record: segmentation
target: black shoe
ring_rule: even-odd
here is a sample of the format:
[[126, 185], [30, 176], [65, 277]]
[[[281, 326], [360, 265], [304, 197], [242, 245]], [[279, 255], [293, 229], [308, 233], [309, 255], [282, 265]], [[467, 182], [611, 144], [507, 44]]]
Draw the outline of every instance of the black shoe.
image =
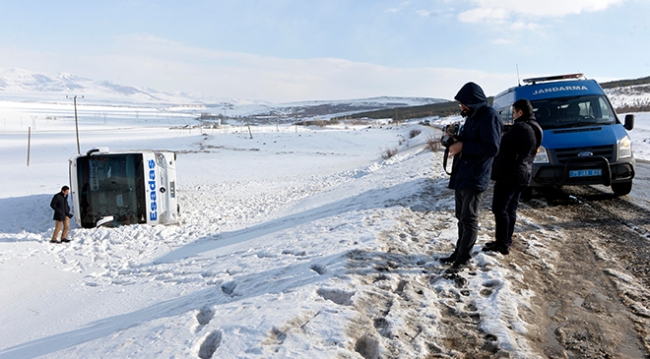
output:
[[504, 255], [508, 255], [509, 253], [509, 246], [502, 244], [499, 243], [489, 247], [488, 246], [484, 246], [481, 251], [488, 252], [498, 252]]
[[464, 268], [468, 266], [469, 262], [469, 260], [464, 260], [466, 261], [455, 261], [450, 268], [448, 268], [445, 272], [445, 273], [449, 273], [451, 274], [460, 272]]
[[54, 243], [57, 244], [62, 243], [56, 240], [51, 240], [50, 243]]
[[457, 257], [457, 254], [454, 252], [449, 256], [440, 258], [439, 260], [441, 264], [449, 264], [454, 263]]
[[487, 248], [493, 247], [499, 243], [495, 241], [491, 241], [486, 243], [483, 246], [484, 249]]
[[62, 241], [60, 242], [67, 243], [72, 242], [66, 238], [64, 238], [60, 240]]

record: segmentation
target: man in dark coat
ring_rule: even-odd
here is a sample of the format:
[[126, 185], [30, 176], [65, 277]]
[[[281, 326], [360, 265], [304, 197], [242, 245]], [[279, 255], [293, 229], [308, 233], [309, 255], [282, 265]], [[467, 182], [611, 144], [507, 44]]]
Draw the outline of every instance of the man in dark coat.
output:
[[469, 82], [462, 87], [455, 97], [461, 108], [461, 115], [466, 118], [456, 142], [449, 147], [449, 155], [453, 157], [452, 171], [448, 187], [455, 190], [455, 214], [458, 221], [458, 238], [454, 252], [450, 256], [439, 259], [443, 263], [453, 263], [453, 269], [458, 270], [470, 260], [472, 249], [477, 239], [479, 207], [482, 194], [488, 188], [494, 156], [498, 153], [502, 130], [502, 124], [498, 114], [488, 103], [485, 95], [481, 87], [473, 82]]
[[538, 149], [541, 144], [543, 132], [536, 120], [531, 103], [525, 99], [520, 99], [514, 103], [512, 107], [514, 123], [511, 127], [503, 136], [501, 140], [499, 152], [495, 159], [491, 178], [495, 181], [492, 208], [495, 218], [496, 227], [495, 236], [495, 241], [486, 243], [482, 251], [496, 251], [505, 255], [509, 253], [516, 220], [516, 212], [521, 194], [529, 186], [531, 179], [532, 165]]
[[[54, 211], [54, 215], [53, 218], [55, 222], [55, 227], [50, 243], [71, 242], [66, 238], [69, 230], [69, 219], [74, 216], [70, 212], [70, 207], [67, 200], [67, 197], [69, 193], [69, 186], [63, 186], [60, 192], [53, 196], [50, 206]], [[60, 242], [58, 240], [58, 235], [62, 228], [63, 229]]]

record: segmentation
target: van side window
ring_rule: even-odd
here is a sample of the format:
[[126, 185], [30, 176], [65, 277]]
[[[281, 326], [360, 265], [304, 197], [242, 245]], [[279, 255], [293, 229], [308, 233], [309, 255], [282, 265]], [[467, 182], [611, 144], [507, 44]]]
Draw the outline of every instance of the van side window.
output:
[[612, 120], [616, 118], [611, 108], [604, 98], [599, 98], [598, 100], [599, 104], [600, 114], [598, 117]]
[[501, 109], [498, 112], [504, 125], [510, 125], [513, 123], [512, 114], [512, 106], [508, 106]]

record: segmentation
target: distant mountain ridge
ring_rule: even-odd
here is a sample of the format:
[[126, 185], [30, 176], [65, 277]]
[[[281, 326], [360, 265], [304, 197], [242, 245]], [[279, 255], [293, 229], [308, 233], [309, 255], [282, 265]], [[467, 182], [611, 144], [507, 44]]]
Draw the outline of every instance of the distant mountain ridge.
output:
[[638, 85], [645, 85], [650, 84], [650, 76], [646, 77], [628, 80], [619, 80], [599, 83], [603, 89], [617, 88], [620, 87], [626, 87]]
[[[617, 113], [636, 112], [646, 112], [650, 111], [650, 76], [636, 79], [611, 81], [600, 83]], [[415, 106], [410, 106], [391, 110], [385, 109], [354, 113], [349, 115], [341, 115], [334, 118], [338, 120], [363, 118], [365, 117], [372, 118], [391, 118], [404, 119], [421, 118], [437, 116], [442, 117], [458, 114], [459, 112], [456, 101], [440, 101], [440, 102]], [[493, 97], [487, 98], [491, 104]]]
[[87, 96], [98, 102], [105, 102], [158, 103], [200, 103], [204, 100], [198, 96], [181, 92], [177, 93], [167, 93], [148, 88], [142, 88], [118, 84], [108, 81], [96, 81], [66, 73], [60, 73], [54, 76], [37, 73], [22, 69], [10, 68], [8, 69], [0, 69], [0, 94], [4, 99], [30, 101], [46, 101], [59, 100], [67, 95], [82, 95]]
[[[201, 108], [208, 114], [220, 114], [231, 116], [269, 118], [301, 118], [314, 117], [343, 119], [364, 117], [379, 118], [395, 117], [400, 119], [433, 116], [445, 116], [456, 113], [458, 109], [454, 102], [449, 100], [423, 97], [407, 97], [385, 96], [357, 99], [304, 101], [275, 104], [262, 101], [215, 98], [200, 94], [180, 92], [168, 93], [152, 89], [119, 84], [109, 81], [97, 81], [67, 73], [49, 75], [16, 68], [0, 69], [0, 100], [41, 102], [45, 101], [54, 102], [66, 101], [66, 95], [86, 96], [86, 102], [105, 104], [120, 104], [170, 107], [179, 106], [189, 106]], [[650, 111], [650, 76], [633, 80], [621, 80], [601, 83], [617, 112]]]
[[106, 104], [154, 105], [167, 107], [195, 105], [212, 114], [227, 114], [231, 116], [249, 116], [282, 118], [291, 117], [299, 118], [320, 116], [325, 117], [332, 115], [432, 104], [447, 101], [442, 99], [419, 97], [406, 97], [384, 96], [360, 99], [303, 101], [275, 104], [262, 101], [216, 98], [203, 95], [180, 92], [176, 93], [167, 93], [151, 89], [118, 84], [110, 81], [95, 81], [87, 78], [65, 73], [54, 75], [47, 75], [22, 69], [12, 68], [8, 69], [0, 69], [0, 99], [7, 100], [40, 102], [45, 101], [64, 102], [66, 95], [86, 96], [86, 102]]

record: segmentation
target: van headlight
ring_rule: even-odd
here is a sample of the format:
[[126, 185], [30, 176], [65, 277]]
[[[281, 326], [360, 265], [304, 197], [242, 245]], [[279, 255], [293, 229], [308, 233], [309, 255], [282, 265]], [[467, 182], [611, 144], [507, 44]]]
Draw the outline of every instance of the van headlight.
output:
[[546, 149], [542, 146], [540, 146], [537, 151], [537, 153], [534, 159], [534, 163], [549, 163], [549, 160], [548, 155]]
[[625, 136], [619, 141], [618, 146], [618, 150], [619, 158], [624, 158], [631, 157], [632, 155], [632, 143], [629, 137], [630, 136]]

